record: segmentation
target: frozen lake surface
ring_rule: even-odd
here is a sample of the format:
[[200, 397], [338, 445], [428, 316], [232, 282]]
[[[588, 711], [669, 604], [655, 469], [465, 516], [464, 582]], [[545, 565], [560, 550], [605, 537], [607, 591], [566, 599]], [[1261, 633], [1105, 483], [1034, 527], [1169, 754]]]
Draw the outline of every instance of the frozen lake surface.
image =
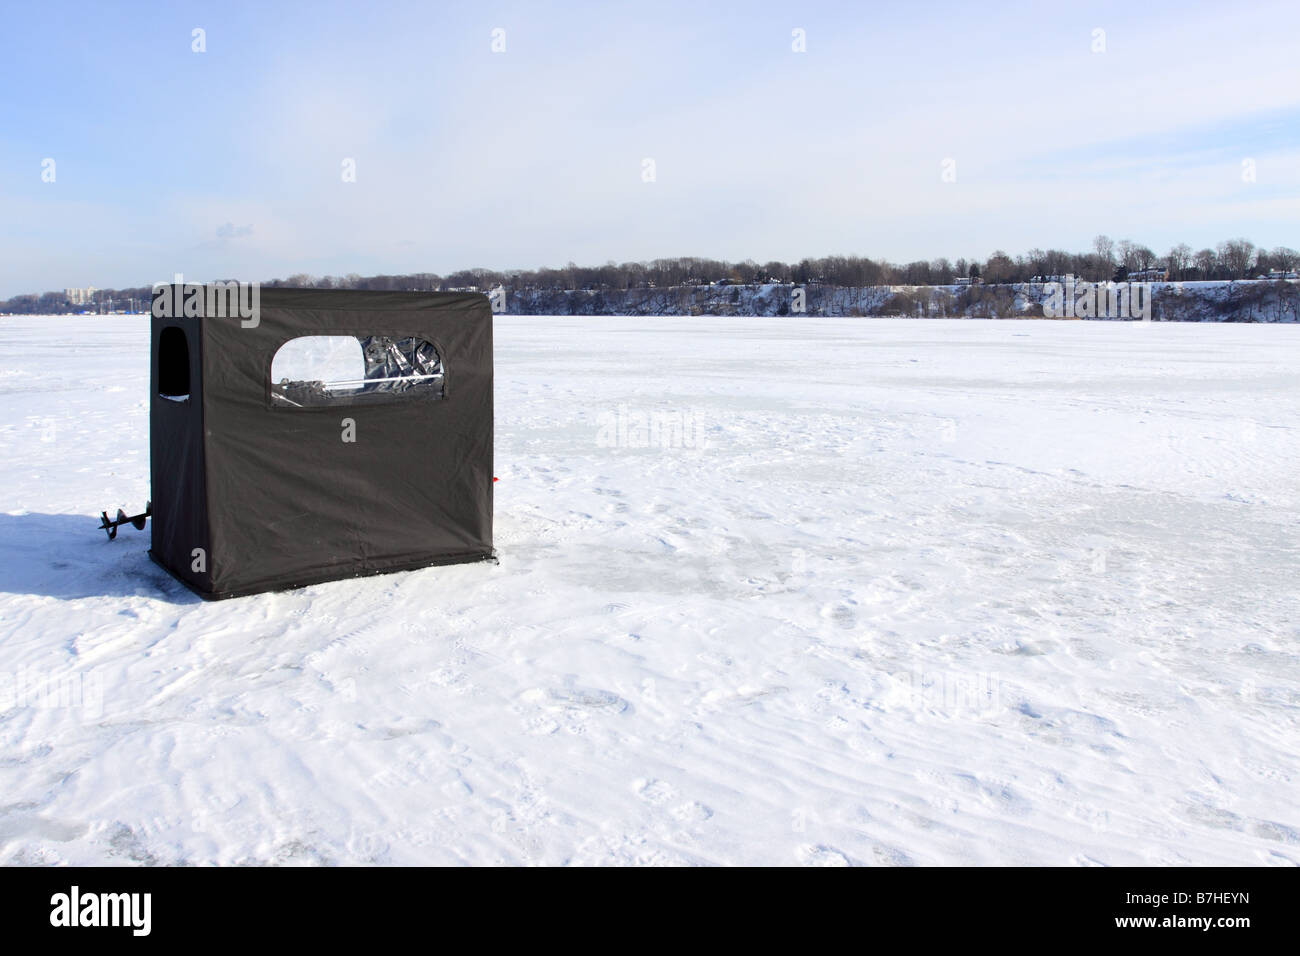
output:
[[111, 544], [96, 527], [100, 509], [140, 511], [148, 494], [148, 334], [146, 318], [0, 318], [0, 863], [1300, 864], [1300, 327], [1256, 325], [882, 320], [507, 318], [497, 319], [496, 543], [501, 563], [430, 569], [203, 604], [146, 559], [147, 535], [126, 527]]

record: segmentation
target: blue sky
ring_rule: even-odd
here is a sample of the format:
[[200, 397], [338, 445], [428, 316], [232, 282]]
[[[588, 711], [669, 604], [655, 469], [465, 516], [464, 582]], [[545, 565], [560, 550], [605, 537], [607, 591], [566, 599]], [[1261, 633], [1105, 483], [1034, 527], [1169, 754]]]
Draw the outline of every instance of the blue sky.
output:
[[[522, 267], [689, 255], [734, 259], [859, 254], [899, 261], [1054, 247], [1085, 249], [1098, 232], [1142, 242], [1162, 253], [1181, 240], [1197, 248], [1240, 235], [1266, 246], [1300, 246], [1300, 19], [1298, 4], [997, 4], [988, 9], [957, 3], [390, 3], [48, 3], [5, 6], [0, 42], [0, 297], [68, 286], [121, 287], [170, 277], [268, 279], [285, 276]], [[206, 53], [191, 51], [194, 28], [206, 30]], [[492, 53], [492, 29], [505, 29], [505, 53]], [[806, 31], [806, 53], [790, 49], [795, 28]], [[355, 160], [356, 182], [343, 182], [343, 160]], [[655, 182], [641, 180], [645, 158], [655, 160]], [[1097, 28], [1105, 30], [1105, 53], [1091, 52]], [[41, 181], [46, 158], [55, 160], [55, 182]], [[956, 182], [942, 181], [945, 159], [955, 161]], [[1245, 160], [1253, 161], [1255, 182], [1242, 181]]]

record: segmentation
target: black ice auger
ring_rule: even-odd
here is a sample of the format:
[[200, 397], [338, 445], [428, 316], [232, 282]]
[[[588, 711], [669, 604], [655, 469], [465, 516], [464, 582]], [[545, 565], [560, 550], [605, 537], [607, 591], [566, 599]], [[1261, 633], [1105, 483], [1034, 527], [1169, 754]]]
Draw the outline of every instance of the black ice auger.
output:
[[105, 512], [101, 512], [102, 518], [101, 529], [106, 531], [109, 540], [113, 540], [116, 536], [118, 525], [129, 523], [138, 530], [144, 530], [146, 520], [152, 515], [151, 501], [148, 501], [144, 512], [134, 516], [127, 516], [119, 507], [115, 520], [110, 520]]

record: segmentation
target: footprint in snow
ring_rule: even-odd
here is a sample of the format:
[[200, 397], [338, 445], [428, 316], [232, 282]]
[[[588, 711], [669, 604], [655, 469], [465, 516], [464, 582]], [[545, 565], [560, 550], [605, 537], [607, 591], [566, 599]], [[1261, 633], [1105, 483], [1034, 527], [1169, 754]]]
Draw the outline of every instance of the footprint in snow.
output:
[[852, 629], [856, 623], [856, 614], [853, 609], [845, 605], [837, 605], [830, 610], [829, 616], [833, 623], [839, 627], [845, 629]]
[[847, 857], [835, 848], [823, 845], [803, 845], [796, 850], [796, 857], [801, 865], [805, 866], [826, 867], [847, 867], [851, 865]]
[[599, 689], [567, 686], [562, 688], [532, 688], [521, 693], [518, 698], [527, 703], [541, 706], [551, 709], [576, 708], [610, 714], [619, 714], [629, 709], [630, 705], [627, 700], [611, 692]]
[[684, 823], [698, 823], [707, 820], [713, 816], [713, 809], [697, 802], [687, 802], [673, 809], [672, 814], [676, 819]]
[[905, 853], [897, 848], [876, 844], [873, 848], [873, 856], [878, 864], [883, 866], [910, 867], [915, 865], [914, 861]]
[[639, 798], [652, 805], [659, 806], [673, 799], [676, 795], [675, 789], [668, 783], [655, 779], [646, 779], [642, 778], [633, 782], [633, 789]]
[[383, 861], [389, 852], [389, 844], [380, 835], [372, 833], [355, 833], [347, 840], [346, 848], [353, 857], [360, 861], [370, 863], [378, 863]]

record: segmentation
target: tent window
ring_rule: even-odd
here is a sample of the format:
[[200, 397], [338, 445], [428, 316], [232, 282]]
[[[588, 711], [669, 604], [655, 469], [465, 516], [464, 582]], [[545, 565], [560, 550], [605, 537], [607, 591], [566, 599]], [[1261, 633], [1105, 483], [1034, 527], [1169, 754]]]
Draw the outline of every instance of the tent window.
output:
[[161, 397], [178, 402], [188, 400], [190, 393], [190, 365], [188, 343], [185, 333], [180, 327], [169, 326], [162, 329], [159, 340], [158, 355], [158, 372], [159, 392]]
[[288, 407], [306, 407], [418, 398], [444, 398], [444, 368], [436, 349], [431, 343], [416, 337], [342, 335], [338, 336], [303, 336], [284, 343], [272, 358], [271, 379], [272, 404]]

